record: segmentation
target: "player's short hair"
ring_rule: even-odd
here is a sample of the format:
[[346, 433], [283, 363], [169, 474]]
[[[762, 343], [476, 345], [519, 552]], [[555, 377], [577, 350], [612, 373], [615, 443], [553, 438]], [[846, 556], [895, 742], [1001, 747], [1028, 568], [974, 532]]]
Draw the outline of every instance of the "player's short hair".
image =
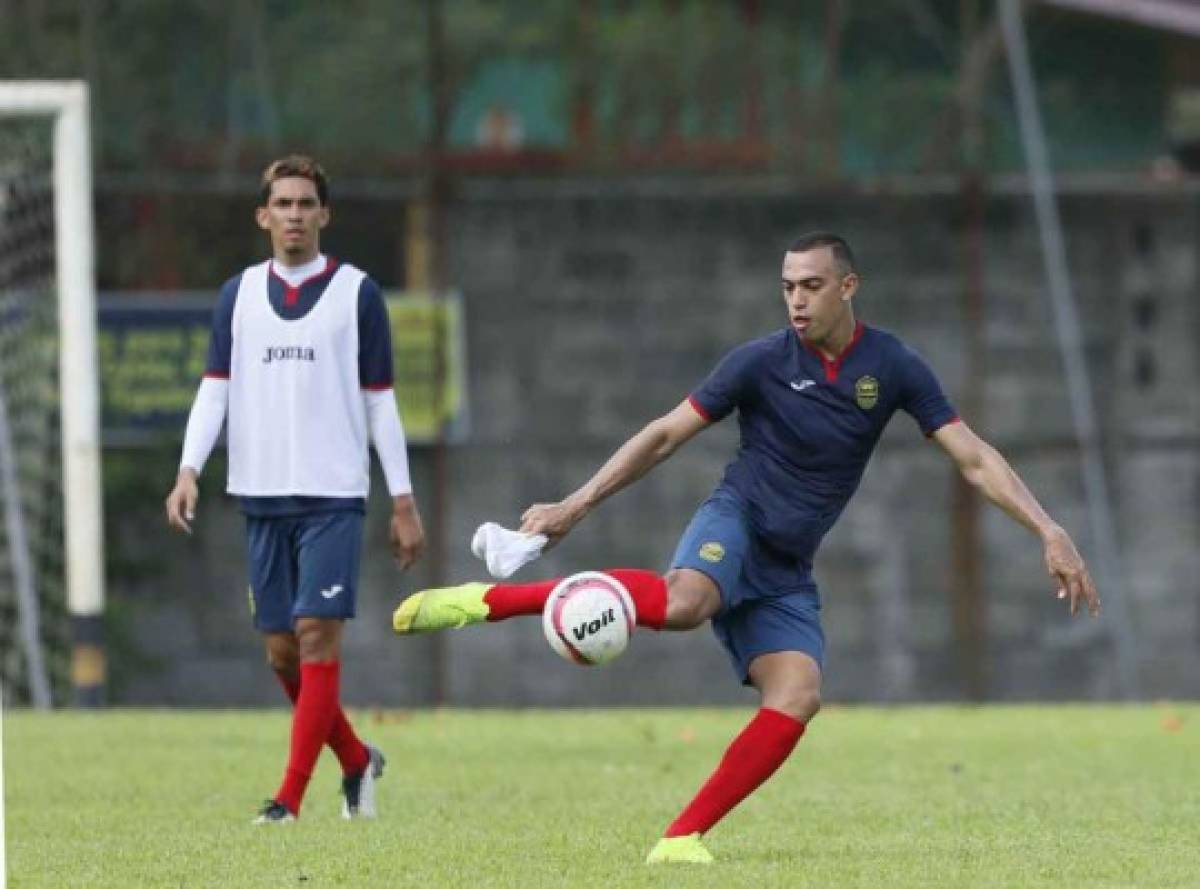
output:
[[830, 232], [818, 231], [804, 234], [793, 241], [789, 246], [787, 252], [801, 253], [824, 247], [829, 247], [839, 271], [843, 275], [857, 272], [855, 258], [850, 246], [846, 240], [840, 236]]
[[308, 155], [292, 154], [271, 162], [263, 172], [261, 179], [260, 201], [262, 206], [267, 206], [269, 202], [273, 183], [282, 178], [296, 177], [308, 179], [314, 183], [320, 204], [325, 207], [328, 203], [328, 179], [323, 167]]

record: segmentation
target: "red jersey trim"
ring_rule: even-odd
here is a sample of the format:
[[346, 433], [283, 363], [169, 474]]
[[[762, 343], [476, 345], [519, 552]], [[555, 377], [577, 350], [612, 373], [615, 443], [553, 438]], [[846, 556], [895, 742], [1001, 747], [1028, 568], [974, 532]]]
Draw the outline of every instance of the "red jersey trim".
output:
[[331, 257], [326, 257], [326, 263], [323, 269], [311, 275], [295, 286], [291, 285], [276, 272], [273, 260], [269, 266], [270, 275], [276, 278], [284, 286], [284, 306], [294, 306], [298, 300], [300, 290], [305, 286], [331, 273], [337, 266], [337, 261]]
[[832, 360], [828, 358], [801, 336], [802, 344], [821, 361], [824, 371], [826, 381], [831, 383], [836, 381], [843, 363], [861, 339], [865, 330], [865, 325], [860, 321], [856, 321], [854, 331], [850, 340], [838, 355]]
[[369, 391], [373, 392], [386, 391], [393, 388], [393, 383], [389, 382], [387, 383], [374, 384], [368, 385], [364, 385], [361, 387], [363, 391]]
[[227, 372], [206, 371], [202, 378], [209, 379], [230, 380], [230, 374]]
[[688, 402], [698, 415], [706, 421], [711, 423], [712, 419], [710, 415], [699, 403], [694, 396], [689, 395], [687, 399]]
[[932, 439], [932, 436], [940, 429], [953, 424], [962, 423], [961, 418], [956, 415], [925, 434], [926, 439]]

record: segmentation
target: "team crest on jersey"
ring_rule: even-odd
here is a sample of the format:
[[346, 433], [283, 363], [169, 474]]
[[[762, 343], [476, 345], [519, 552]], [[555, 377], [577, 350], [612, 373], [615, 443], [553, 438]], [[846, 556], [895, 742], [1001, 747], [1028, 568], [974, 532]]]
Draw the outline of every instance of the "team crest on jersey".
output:
[[724, 547], [719, 542], [711, 541], [701, 545], [698, 552], [699, 556], [704, 560], [712, 563], [716, 563], [722, 560], [725, 554]]
[[878, 382], [874, 377], [867, 375], [859, 378], [855, 384], [855, 402], [862, 410], [870, 410], [878, 403], [880, 387]]

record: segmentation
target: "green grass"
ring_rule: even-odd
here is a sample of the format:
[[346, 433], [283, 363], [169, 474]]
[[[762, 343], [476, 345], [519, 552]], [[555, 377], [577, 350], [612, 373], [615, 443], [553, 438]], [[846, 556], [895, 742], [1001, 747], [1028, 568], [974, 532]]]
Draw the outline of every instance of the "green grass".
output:
[[281, 769], [288, 723], [285, 711], [213, 712], [5, 713], [3, 730], [9, 876], [11, 887], [636, 886], [1005, 887], [1200, 886], [1200, 706], [1162, 705], [1145, 707], [827, 708], [781, 772], [709, 834], [708, 845], [719, 861], [712, 867], [647, 868], [641, 862], [656, 836], [702, 782], [750, 710], [353, 713], [364, 735], [384, 748], [390, 763], [380, 787], [380, 821], [345, 823], [338, 818], [338, 773], [331, 755], [324, 754], [298, 824], [253, 828], [248, 822], [261, 799], [272, 793]]

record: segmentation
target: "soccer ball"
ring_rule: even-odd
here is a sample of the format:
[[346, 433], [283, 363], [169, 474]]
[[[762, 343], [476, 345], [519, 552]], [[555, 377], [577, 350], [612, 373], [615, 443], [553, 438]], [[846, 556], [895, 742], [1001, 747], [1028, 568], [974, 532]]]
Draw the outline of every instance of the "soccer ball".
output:
[[590, 571], [575, 574], [564, 579], [553, 589], [543, 608], [543, 632], [552, 649], [566, 660], [583, 665], [600, 665], [613, 660], [625, 650], [636, 623], [635, 607], [627, 590], [619, 581], [605, 574]]

